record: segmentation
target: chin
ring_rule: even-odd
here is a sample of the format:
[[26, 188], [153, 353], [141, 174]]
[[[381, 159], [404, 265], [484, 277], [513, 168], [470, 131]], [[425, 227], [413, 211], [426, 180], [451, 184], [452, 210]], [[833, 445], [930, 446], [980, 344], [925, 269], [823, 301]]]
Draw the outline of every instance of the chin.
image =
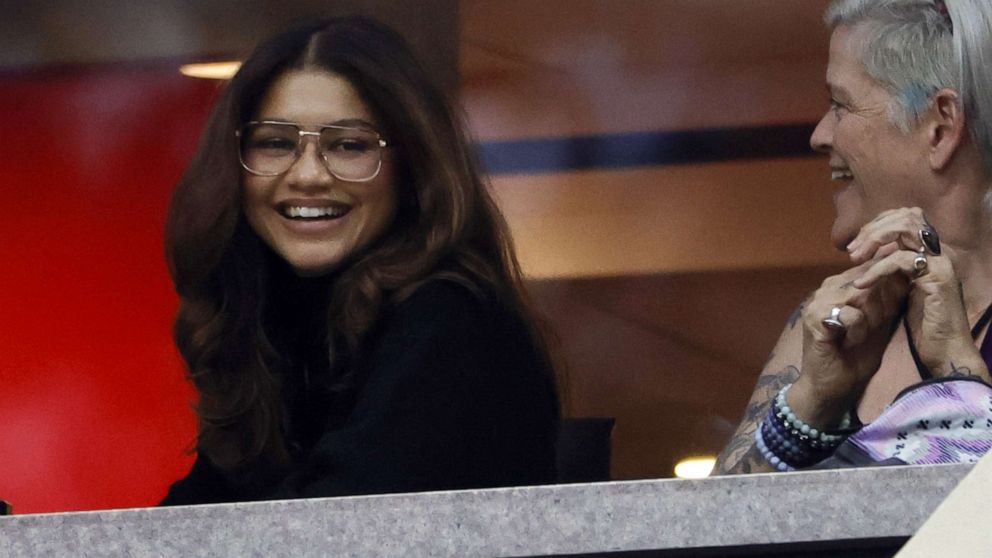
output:
[[845, 252], [847, 251], [847, 245], [856, 238], [860, 228], [852, 228], [836, 221], [835, 222], [832, 228], [830, 238], [833, 245], [838, 251]]
[[287, 262], [297, 276], [307, 278], [319, 277], [334, 272], [339, 266], [339, 260], [300, 260], [286, 259]]

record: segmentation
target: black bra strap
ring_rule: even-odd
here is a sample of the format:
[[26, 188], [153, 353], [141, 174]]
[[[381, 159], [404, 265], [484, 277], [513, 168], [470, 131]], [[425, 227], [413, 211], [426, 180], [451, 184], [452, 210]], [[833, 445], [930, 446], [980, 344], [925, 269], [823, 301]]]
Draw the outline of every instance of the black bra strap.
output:
[[922, 361], [913, 340], [912, 332], [905, 312], [903, 315], [903, 323], [907, 337], [909, 349], [919, 374], [922, 380], [928, 380], [933, 378], [932, 371]]
[[[933, 378], [932, 372], [921, 360], [913, 340], [912, 333], [904, 310], [903, 317], [903, 323], [907, 336], [910, 352], [922, 380], [927, 380]], [[971, 335], [974, 340], [977, 336], [992, 318], [992, 304], [990, 304], [983, 313], [971, 330]], [[986, 342], [990, 342], [991, 337], [987, 335], [982, 347], [984, 350]], [[985, 356], [983, 350], [983, 357]]]
[[992, 303], [986, 309], [973, 328], [972, 327], [971, 334], [973, 339], [977, 339], [978, 335], [982, 330], [989, 322], [992, 317]]

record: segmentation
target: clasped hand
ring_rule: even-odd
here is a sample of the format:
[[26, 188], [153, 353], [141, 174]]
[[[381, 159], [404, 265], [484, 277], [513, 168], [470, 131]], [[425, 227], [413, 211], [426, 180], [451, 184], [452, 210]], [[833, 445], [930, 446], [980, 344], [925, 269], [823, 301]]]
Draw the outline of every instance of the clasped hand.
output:
[[863, 227], [847, 249], [855, 266], [838, 275], [827, 278], [806, 304], [803, 314], [803, 347], [802, 374], [789, 394], [790, 404], [806, 421], [824, 428], [834, 427], [846, 411], [852, 408], [879, 367], [884, 353], [901, 318], [903, 308], [920, 359], [936, 377], [946, 376], [965, 367], [985, 370], [985, 365], [972, 340], [960, 285], [948, 256], [921, 241], [921, 230], [934, 232], [919, 208], [901, 208], [884, 212]]

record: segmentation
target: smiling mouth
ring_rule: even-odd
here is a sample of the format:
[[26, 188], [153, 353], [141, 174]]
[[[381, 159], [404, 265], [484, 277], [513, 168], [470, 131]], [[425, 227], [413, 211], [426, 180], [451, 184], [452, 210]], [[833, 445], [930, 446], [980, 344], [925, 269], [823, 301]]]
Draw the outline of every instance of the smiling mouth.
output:
[[347, 214], [351, 208], [348, 206], [330, 206], [318, 207], [285, 205], [281, 205], [278, 209], [281, 215], [286, 218], [293, 220], [305, 221], [322, 220], [331, 220], [340, 218]]
[[853, 173], [848, 169], [831, 169], [831, 180], [837, 181], [852, 180], [853, 178]]

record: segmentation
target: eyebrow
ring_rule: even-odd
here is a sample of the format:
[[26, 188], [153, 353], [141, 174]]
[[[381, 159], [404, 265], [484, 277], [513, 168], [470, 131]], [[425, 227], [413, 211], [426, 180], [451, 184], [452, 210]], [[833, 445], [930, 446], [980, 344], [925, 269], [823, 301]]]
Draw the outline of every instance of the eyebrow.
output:
[[374, 131], [377, 127], [372, 123], [360, 118], [349, 118], [347, 119], [343, 119], [324, 125], [343, 126], [347, 127], [366, 128]]

